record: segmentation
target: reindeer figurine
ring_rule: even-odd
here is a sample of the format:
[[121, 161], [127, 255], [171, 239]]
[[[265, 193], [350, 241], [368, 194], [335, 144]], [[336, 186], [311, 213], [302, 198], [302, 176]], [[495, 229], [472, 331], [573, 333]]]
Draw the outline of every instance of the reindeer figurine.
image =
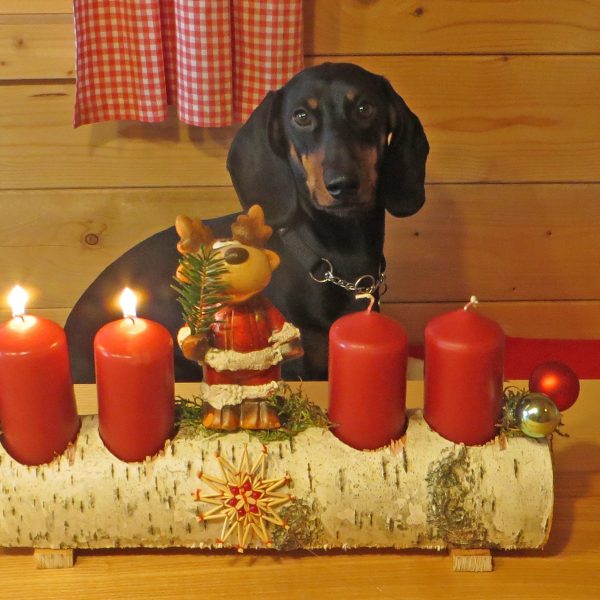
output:
[[[263, 209], [255, 204], [231, 226], [232, 239], [214, 239], [212, 231], [200, 221], [183, 216], [176, 217], [176, 230], [180, 237], [177, 249], [184, 256], [211, 248], [220, 263], [218, 282], [225, 295], [222, 301], [213, 306], [214, 313], [211, 323], [206, 332], [192, 334], [188, 325], [181, 328], [178, 334], [178, 341], [185, 357], [200, 363], [203, 369], [202, 396], [205, 401], [203, 405], [203, 424], [208, 428], [231, 431], [238, 429], [274, 429], [282, 426], [276, 411], [269, 399], [278, 389], [281, 379], [281, 361], [303, 356], [299, 330], [287, 321], [272, 303], [260, 293], [270, 282], [272, 273], [279, 265], [280, 259], [276, 253], [264, 247], [272, 233], [272, 228], [265, 224]], [[180, 265], [175, 278], [185, 283], [190, 284]]]

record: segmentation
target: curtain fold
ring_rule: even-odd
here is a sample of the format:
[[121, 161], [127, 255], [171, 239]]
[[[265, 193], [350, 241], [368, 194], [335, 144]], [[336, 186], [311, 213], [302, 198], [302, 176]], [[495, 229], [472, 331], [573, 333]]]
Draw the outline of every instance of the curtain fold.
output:
[[74, 126], [109, 120], [134, 120], [154, 122], [166, 119], [168, 105], [176, 105], [179, 118], [187, 124], [208, 127], [219, 127], [245, 120], [267, 92], [280, 86], [303, 67], [302, 0], [74, 0], [77, 76]]

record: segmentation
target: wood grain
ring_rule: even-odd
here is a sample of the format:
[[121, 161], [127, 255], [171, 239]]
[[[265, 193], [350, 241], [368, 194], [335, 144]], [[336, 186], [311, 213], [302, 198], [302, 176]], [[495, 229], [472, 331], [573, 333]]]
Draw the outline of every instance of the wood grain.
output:
[[[387, 308], [408, 328], [412, 343], [420, 343], [424, 325], [432, 316], [464, 304], [473, 292], [480, 297], [482, 309], [501, 322], [508, 334], [535, 337], [600, 338], [600, 284], [594, 274], [599, 262], [598, 234], [600, 185], [466, 185], [428, 186], [428, 201], [420, 213], [406, 220], [388, 219], [386, 250], [390, 290], [384, 298]], [[0, 193], [0, 209], [5, 225], [0, 225], [0, 266], [7, 291], [15, 281], [27, 286], [32, 294], [31, 308], [59, 311], [51, 317], [62, 322], [81, 293], [108, 264], [141, 240], [170, 225], [179, 212], [207, 219], [239, 210], [232, 188], [186, 188], [10, 191]]]
[[[419, 213], [407, 219], [387, 218], [386, 251], [389, 290], [384, 300], [389, 303], [463, 302], [475, 293], [482, 301], [597, 300], [600, 296], [600, 279], [590, 276], [600, 263], [600, 248], [596, 242], [600, 234], [600, 184], [562, 185], [443, 185], [427, 186], [427, 203]], [[0, 192], [0, 209], [5, 224], [0, 226], [0, 267], [6, 282], [18, 281], [44, 293], [33, 306], [54, 307], [71, 307], [86, 286], [111, 262], [139, 242], [172, 224], [176, 215], [182, 213], [206, 219], [234, 212], [240, 208], [232, 188], [168, 188], [75, 190], [28, 190]]]
[[453, 564], [454, 571], [461, 572], [488, 572], [493, 570], [493, 564], [491, 551], [486, 549], [474, 550], [466, 550], [454, 548], [450, 550], [450, 554]]
[[46, 569], [69, 568], [74, 567], [74, 551], [71, 549], [46, 549], [38, 548], [33, 551], [34, 556], [34, 560], [38, 569]]
[[225, 166], [225, 159], [233, 134], [233, 128], [217, 129], [188, 127], [177, 120], [174, 115], [165, 122], [152, 124], [129, 121], [112, 121], [74, 129], [71, 124], [75, 87], [71, 84], [3, 86], [0, 93], [0, 121], [3, 135], [0, 141], [0, 186], [4, 189], [96, 187], [135, 187], [205, 185], [231, 185]]
[[[431, 145], [428, 173], [428, 182], [499, 182], [600, 181], [600, 105], [596, 100], [596, 90], [600, 88], [600, 57], [468, 57], [355, 57], [351, 58], [372, 71], [386, 74], [423, 122]], [[173, 117], [163, 123], [105, 122], [72, 130], [71, 121], [75, 86], [68, 84], [3, 86], [0, 96], [0, 125], [4, 133], [0, 141], [0, 186], [4, 189], [40, 187], [89, 187], [207, 185], [230, 185], [224, 160], [235, 129], [203, 129], [184, 126]]]
[[72, 0], [0, 0], [0, 14], [42, 14], [71, 13], [73, 4]]
[[[244, 599], [260, 589], [261, 599], [280, 600], [283, 593], [288, 600], [302, 600], [308, 597], [350, 600], [370, 598], [426, 598], [434, 600], [462, 600], [467, 596], [522, 600], [526, 584], [528, 597], [547, 600], [595, 600], [600, 586], [598, 541], [600, 533], [600, 449], [597, 438], [597, 424], [600, 419], [600, 381], [583, 381], [580, 399], [564, 417], [570, 438], [556, 438], [554, 445], [556, 484], [555, 518], [549, 543], [545, 551], [503, 553], [494, 557], [495, 569], [493, 576], [452, 573], [451, 559], [440, 553], [389, 552], [307, 553], [279, 556], [255, 552], [240, 556], [230, 552], [212, 553], [189, 551], [116, 551], [79, 554], [75, 568], [67, 572], [35, 571], [30, 551], [0, 551], [0, 574], [4, 595], [18, 600], [39, 597], [56, 600], [72, 597], [74, 590], [84, 590], [88, 600], [126, 597], [130, 600], [146, 600], [150, 597], [191, 600], [199, 595], [210, 600], [229, 600], [233, 595]], [[408, 382], [408, 405], [422, 406], [422, 382]], [[311, 398], [325, 398], [327, 393], [324, 384], [317, 384], [319, 392], [313, 390]]]
[[73, 34], [73, 20], [71, 15], [28, 15], [0, 16], [0, 80], [53, 79], [75, 78], [75, 48]]
[[305, 0], [305, 50], [310, 55], [345, 54], [492, 53], [597, 53], [600, 49], [600, 3], [596, 0], [544, 0], [512, 0], [508, 2], [493, 0], [413, 0], [400, 2], [396, 0]]
[[205, 188], [167, 188], [136, 190], [103, 189], [99, 190], [17, 191], [0, 193], [0, 213], [4, 217], [0, 227], [0, 264], [4, 285], [11, 287], [14, 281], [26, 285], [32, 294], [31, 306], [50, 308], [71, 306], [85, 289], [105, 267], [131, 247], [155, 233], [173, 225], [177, 214], [187, 214], [207, 219], [237, 211], [240, 207], [232, 188]]
[[385, 300], [389, 302], [403, 301], [420, 302], [444, 299], [461, 301], [475, 294], [482, 300], [509, 301], [515, 300], [564, 299], [592, 300], [600, 298], [600, 278], [589, 276], [600, 266], [600, 220], [599, 185], [438, 185], [428, 186], [426, 204], [417, 214], [407, 219], [386, 218], [386, 250], [389, 290]]
[[[479, 304], [478, 309], [481, 313], [499, 322], [507, 335], [515, 337], [550, 339], [600, 339], [600, 301], [548, 301], [506, 302], [486, 301]], [[410, 345], [422, 345], [425, 325], [434, 317], [440, 314], [463, 307], [468, 299], [460, 302], [396, 303], [383, 303], [382, 311], [399, 321], [407, 331]]]
[[[304, 0], [305, 50], [308, 55], [433, 54], [580, 54], [600, 52], [600, 2], [596, 0], [545, 0], [511, 0], [508, 10], [506, 3], [490, 0], [403, 1], [393, 0]], [[63, 0], [1, 0], [0, 5], [0, 79], [55, 78], [73, 77], [74, 37], [70, 2]], [[8, 15], [12, 18], [2, 20], [2, 15]], [[44, 47], [52, 51], [43, 53]]]

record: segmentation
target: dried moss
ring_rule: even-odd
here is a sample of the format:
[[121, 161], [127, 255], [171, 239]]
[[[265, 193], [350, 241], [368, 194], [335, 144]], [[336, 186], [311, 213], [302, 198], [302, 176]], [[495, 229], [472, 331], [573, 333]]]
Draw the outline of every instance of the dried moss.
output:
[[193, 396], [192, 399], [187, 399], [178, 395], [175, 400], [175, 423], [181, 437], [209, 437], [223, 435], [225, 432], [206, 428], [202, 423], [203, 403], [203, 399], [199, 396]]
[[439, 461], [433, 463], [429, 469], [426, 477], [429, 505], [427, 515], [428, 524], [434, 527], [437, 531], [437, 535], [446, 542], [457, 546], [470, 547], [488, 547], [487, 531], [481, 522], [476, 518], [472, 501], [472, 493], [475, 487], [476, 477], [470, 466], [466, 447], [461, 447], [457, 454], [450, 450], [444, 453]]
[[[291, 440], [297, 434], [311, 427], [330, 428], [332, 425], [323, 409], [311, 402], [302, 389], [294, 390], [287, 384], [282, 384], [277, 392], [267, 399], [275, 408], [281, 423], [281, 428], [270, 430], [245, 430], [250, 435], [256, 437], [263, 443]], [[193, 396], [191, 400], [181, 397], [176, 397], [176, 423], [184, 436], [205, 436], [226, 435], [227, 432], [205, 428], [202, 424], [202, 419], [204, 399], [200, 396]]]
[[529, 391], [512, 386], [508, 386], [503, 391], [502, 419], [499, 425], [501, 434], [507, 437], [526, 437], [524, 433], [519, 429], [517, 420], [516, 409], [518, 404], [522, 399], [528, 395]]
[[[326, 411], [311, 401], [304, 392], [301, 386], [298, 390], [293, 390], [289, 385], [284, 383], [280, 387], [280, 391], [269, 399], [270, 403], [274, 406], [281, 422], [282, 426], [279, 430], [264, 431], [263, 434], [284, 434], [279, 440], [286, 440], [311, 427], [329, 428], [333, 425], [329, 420]], [[267, 439], [263, 441], [273, 441]]]
[[290, 505], [284, 507], [279, 511], [279, 515], [287, 525], [287, 528], [279, 527], [274, 529], [273, 534], [273, 547], [277, 550], [282, 550], [287, 551], [318, 546], [322, 546], [322, 541], [324, 534], [324, 528], [319, 515], [317, 503], [313, 502], [312, 508], [305, 500], [297, 500]]

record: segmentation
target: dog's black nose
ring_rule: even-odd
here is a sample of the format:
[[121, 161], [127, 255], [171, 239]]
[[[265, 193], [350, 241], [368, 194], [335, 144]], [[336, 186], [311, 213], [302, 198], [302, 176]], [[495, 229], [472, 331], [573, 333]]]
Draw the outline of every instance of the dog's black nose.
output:
[[352, 197], [357, 193], [360, 184], [358, 180], [349, 176], [339, 176], [329, 180], [326, 184], [326, 189], [332, 197], [338, 200], [343, 200]]

